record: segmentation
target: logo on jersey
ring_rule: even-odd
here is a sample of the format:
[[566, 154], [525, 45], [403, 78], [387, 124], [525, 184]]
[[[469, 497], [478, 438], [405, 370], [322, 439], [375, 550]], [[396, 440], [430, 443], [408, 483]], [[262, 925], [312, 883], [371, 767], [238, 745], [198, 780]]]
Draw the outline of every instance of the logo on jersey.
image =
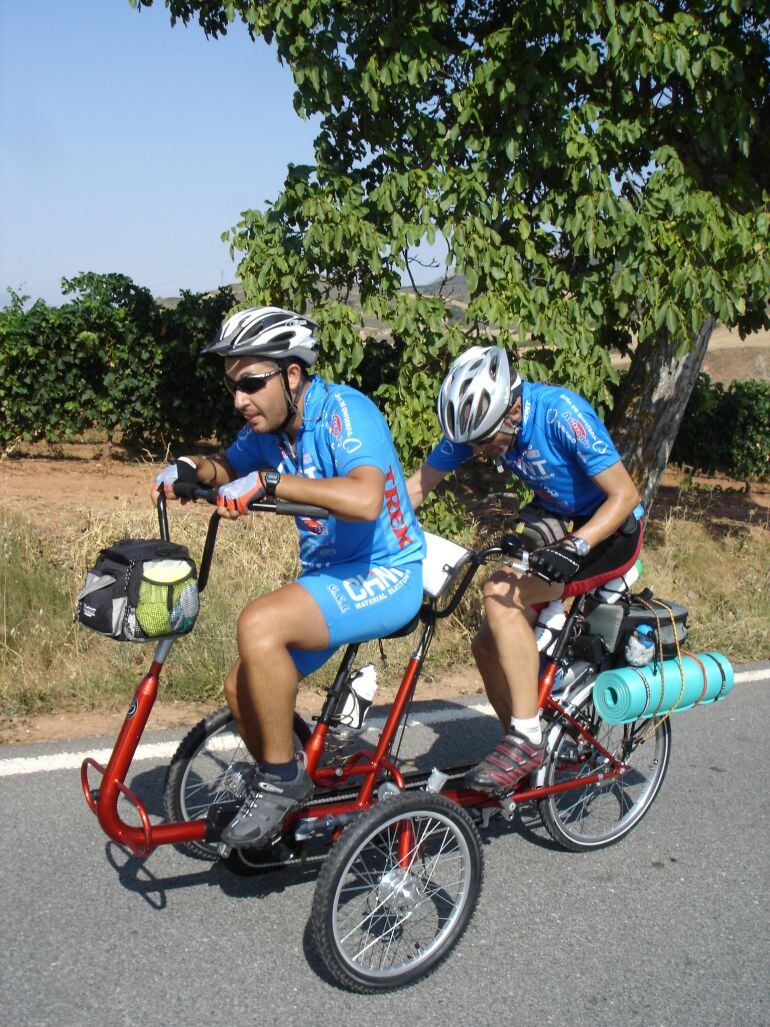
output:
[[586, 447], [588, 446], [588, 441], [585, 428], [584, 428], [583, 424], [574, 417], [568, 416], [568, 423], [574, 434], [577, 441], [582, 445]]
[[604, 442], [600, 441], [596, 441], [593, 445], [593, 449], [597, 454], [601, 455], [605, 455], [608, 451], [608, 445]]
[[300, 522], [307, 530], [316, 535], [321, 535], [326, 531], [325, 526], [322, 521], [310, 518], [299, 518]]
[[392, 468], [389, 468], [386, 478], [385, 499], [391, 527], [398, 541], [399, 549], [403, 549], [408, 544], [413, 541], [407, 533], [408, 529], [404, 519], [394, 475]]
[[360, 440], [355, 438], [347, 438], [341, 443], [342, 447], [346, 453], [351, 454], [360, 449], [362, 444]]
[[342, 435], [342, 423], [341, 419], [337, 413], [332, 416], [330, 429], [333, 436], [338, 438]]

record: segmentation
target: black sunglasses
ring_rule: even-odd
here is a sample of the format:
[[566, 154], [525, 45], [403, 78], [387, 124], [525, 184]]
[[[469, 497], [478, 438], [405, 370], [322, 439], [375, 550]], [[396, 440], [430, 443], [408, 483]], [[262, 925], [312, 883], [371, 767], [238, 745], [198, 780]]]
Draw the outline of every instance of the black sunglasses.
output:
[[262, 374], [257, 374], [247, 375], [239, 379], [233, 379], [226, 375], [224, 377], [224, 385], [233, 397], [238, 391], [251, 395], [261, 390], [266, 384], [269, 379], [281, 373], [280, 369]]
[[469, 444], [473, 446], [477, 446], [484, 445], [490, 442], [500, 433], [513, 437], [517, 436], [520, 429], [520, 425], [515, 425], [511, 427], [506, 424], [506, 418], [504, 418], [496, 428], [491, 432], [478, 439], [471, 440]]

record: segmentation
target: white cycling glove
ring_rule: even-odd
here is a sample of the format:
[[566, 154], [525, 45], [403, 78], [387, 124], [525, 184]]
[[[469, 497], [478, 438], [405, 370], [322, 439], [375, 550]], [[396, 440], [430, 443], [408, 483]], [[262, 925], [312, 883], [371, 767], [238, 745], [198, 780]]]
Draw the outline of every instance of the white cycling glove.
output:
[[188, 457], [182, 456], [175, 463], [167, 465], [156, 476], [154, 480], [156, 484], [160, 485], [171, 484], [178, 480], [179, 474], [177, 464], [182, 463], [189, 465], [197, 474], [197, 469], [194, 460]]
[[248, 506], [249, 502], [262, 499], [266, 494], [266, 490], [260, 472], [256, 471], [244, 477], [228, 483], [220, 487], [218, 491], [217, 506], [221, 508], [244, 514], [248, 512]]

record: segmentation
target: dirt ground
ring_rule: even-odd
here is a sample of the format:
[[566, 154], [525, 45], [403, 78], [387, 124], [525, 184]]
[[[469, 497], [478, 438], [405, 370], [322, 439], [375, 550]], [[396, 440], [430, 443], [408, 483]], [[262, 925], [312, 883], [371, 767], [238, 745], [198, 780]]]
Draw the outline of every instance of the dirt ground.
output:
[[[713, 381], [726, 385], [735, 380], [770, 380], [770, 332], [762, 331], [754, 333], [742, 340], [736, 331], [732, 331], [719, 324], [713, 331], [702, 367], [702, 371], [710, 376]], [[631, 359], [618, 357], [612, 361], [614, 366], [623, 369], [629, 365]]]

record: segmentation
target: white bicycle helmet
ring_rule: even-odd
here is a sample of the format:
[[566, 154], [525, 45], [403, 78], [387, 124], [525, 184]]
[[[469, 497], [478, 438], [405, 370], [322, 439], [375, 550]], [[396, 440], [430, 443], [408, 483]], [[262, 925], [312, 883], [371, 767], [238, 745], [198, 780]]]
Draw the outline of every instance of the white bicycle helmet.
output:
[[291, 311], [275, 307], [266, 306], [248, 308], [238, 312], [226, 320], [212, 342], [203, 349], [203, 354], [215, 354], [227, 357], [254, 356], [280, 360], [295, 360], [309, 367], [315, 363], [318, 355], [318, 343], [314, 333], [318, 326], [310, 319]]
[[438, 402], [438, 417], [443, 432], [452, 442], [470, 444], [489, 437], [499, 429], [512, 403], [521, 389], [521, 377], [515, 372], [512, 380], [507, 355], [503, 349], [493, 346], [488, 347], [474, 346], [455, 360], [441, 386]]

